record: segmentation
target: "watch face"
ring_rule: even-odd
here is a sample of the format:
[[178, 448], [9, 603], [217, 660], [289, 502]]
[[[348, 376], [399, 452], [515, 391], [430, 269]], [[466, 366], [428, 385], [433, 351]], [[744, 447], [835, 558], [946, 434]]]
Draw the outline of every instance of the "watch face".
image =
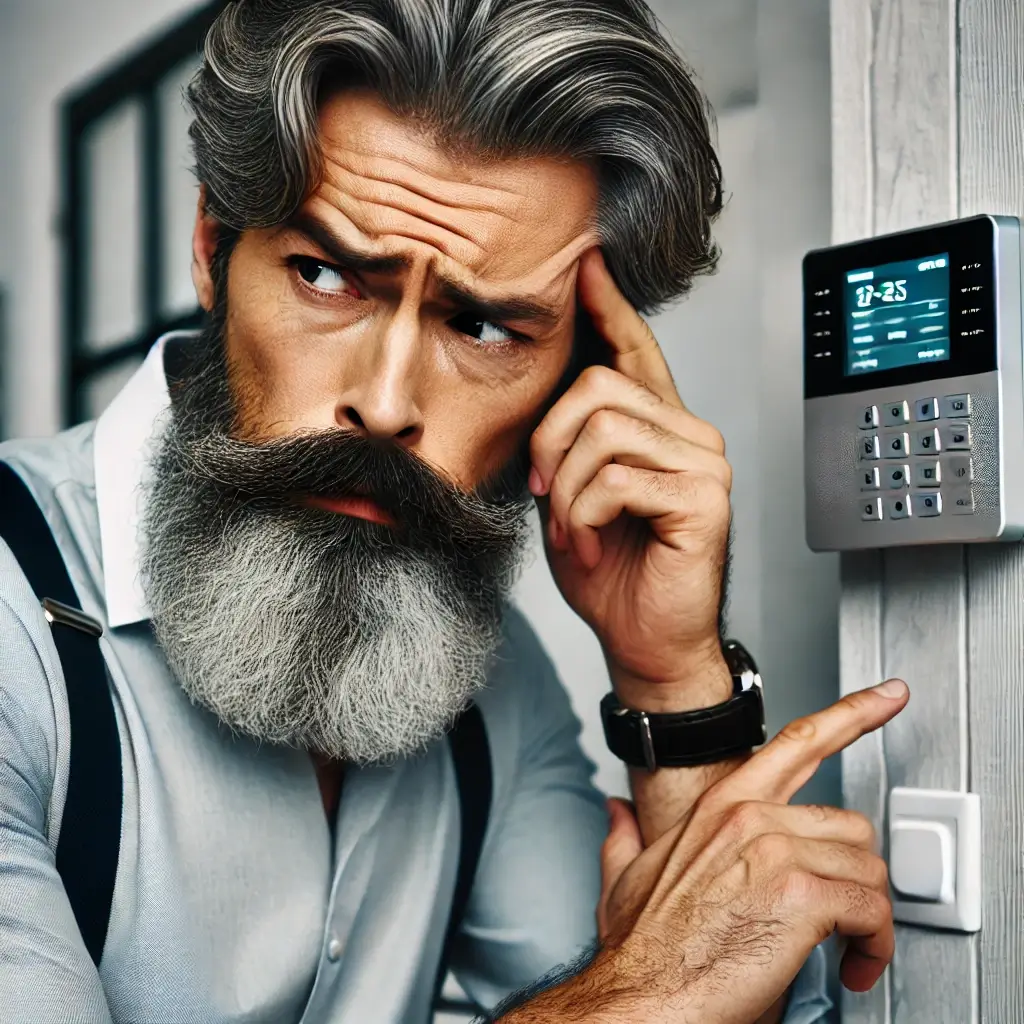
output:
[[726, 639], [722, 644], [723, 655], [736, 684], [737, 693], [746, 691], [755, 686], [761, 689], [762, 685], [761, 677], [753, 658], [749, 651], [736, 639]]

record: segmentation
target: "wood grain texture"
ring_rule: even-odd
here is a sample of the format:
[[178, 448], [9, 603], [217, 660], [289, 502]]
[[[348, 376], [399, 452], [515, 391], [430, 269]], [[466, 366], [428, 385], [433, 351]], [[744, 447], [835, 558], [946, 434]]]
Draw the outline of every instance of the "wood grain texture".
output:
[[960, 215], [982, 213], [1024, 215], [1024, 5], [1018, 0], [961, 0], [959, 34], [960, 44], [959, 85], [960, 109]]
[[967, 743], [966, 730], [966, 603], [963, 546], [943, 545], [928, 547], [888, 549], [884, 555], [882, 631], [883, 673], [907, 680], [913, 695], [906, 709], [886, 727], [886, 762], [890, 786], [909, 786], [960, 791], [966, 788]]
[[[840, 641], [840, 684], [844, 694], [875, 684], [882, 679], [881, 645], [882, 609], [882, 554], [877, 551], [860, 551], [841, 554]], [[871, 820], [884, 847], [887, 780], [882, 732], [874, 732], [863, 737], [843, 752], [842, 765], [844, 806], [860, 811]], [[842, 1021], [846, 1024], [889, 1024], [890, 971], [887, 971], [881, 982], [867, 993], [854, 993], [843, 989], [841, 997]]]
[[971, 756], [971, 790], [981, 794], [983, 870], [983, 923], [978, 938], [981, 1020], [985, 1022], [1024, 1021], [1024, 782], [1024, 553], [1021, 544], [973, 547], [969, 553], [970, 636], [969, 641]]
[[830, 15], [831, 40], [830, 53], [832, 88], [832, 241], [838, 243], [871, 235], [873, 227], [871, 115], [869, 72], [871, 63], [872, 17], [870, 5], [863, 0], [831, 0]]
[[[832, 0], [834, 237], [837, 241], [871, 231], [878, 234], [954, 217], [957, 209], [956, 0]], [[879, 736], [862, 741], [844, 756], [844, 798], [847, 805], [867, 813], [885, 836], [887, 792], [896, 785], [960, 789], [966, 785], [966, 596], [962, 548], [901, 550], [842, 556], [841, 683], [844, 692], [893, 674], [907, 678], [914, 695], [907, 710]], [[843, 1021], [870, 1024], [917, 1021], [969, 1023], [975, 1020], [974, 939], [900, 926], [896, 959], [884, 985], [865, 995], [843, 994]]]
[[[983, 842], [983, 927], [978, 936], [979, 1006], [981, 1022], [1024, 1021], [1024, 716], [1024, 552], [1020, 545], [973, 546], [968, 553], [970, 788], [981, 795]], [[1017, 0], [961, 0], [959, 16], [960, 64], [960, 215], [984, 212], [1024, 215], [1024, 6]]]
[[[882, 648], [883, 674], [906, 679], [913, 695], [906, 709], [885, 729], [885, 752], [888, 787], [905, 786], [946, 790], [965, 790], [967, 781], [967, 755], [966, 590], [963, 546], [947, 545], [931, 547], [889, 549], [883, 556]], [[897, 928], [897, 954], [892, 967], [892, 1021], [896, 1024], [931, 1021], [970, 1024], [973, 1020], [976, 938], [902, 925]]]
[[955, 89], [955, 0], [871, 0], [873, 36], [869, 79], [873, 165], [874, 232], [880, 234], [955, 216], [957, 197], [955, 183], [957, 156]]
[[[973, 959], [976, 937], [926, 930], [898, 924], [896, 928], [896, 954], [890, 972], [892, 976], [892, 1024], [975, 1024], [978, 1020], [975, 1009]], [[1011, 1018], [991, 1018], [991, 1024], [1010, 1024]], [[961, 983], [966, 973], [968, 981], [963, 989], [954, 988], [954, 982]]]

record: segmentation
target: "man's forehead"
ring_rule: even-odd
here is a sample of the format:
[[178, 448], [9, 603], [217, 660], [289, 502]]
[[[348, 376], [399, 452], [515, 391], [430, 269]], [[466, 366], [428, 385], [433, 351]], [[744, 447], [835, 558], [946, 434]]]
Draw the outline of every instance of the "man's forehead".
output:
[[415, 122], [396, 115], [369, 93], [342, 93], [324, 105], [321, 115], [324, 174], [320, 187], [304, 206], [303, 212], [326, 225], [347, 248], [376, 257], [399, 257], [414, 265], [428, 264], [433, 272], [491, 299], [514, 293], [537, 294], [556, 289], [582, 253], [599, 241], [594, 225], [597, 191], [593, 173], [579, 162], [543, 157], [490, 158], [456, 153], [438, 144]]

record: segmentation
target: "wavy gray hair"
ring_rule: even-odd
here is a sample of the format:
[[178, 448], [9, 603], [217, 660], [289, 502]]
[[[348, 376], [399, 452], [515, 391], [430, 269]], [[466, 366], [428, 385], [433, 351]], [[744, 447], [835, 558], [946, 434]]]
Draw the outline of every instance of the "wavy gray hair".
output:
[[447, 148], [495, 156], [556, 155], [585, 161], [595, 169], [599, 185], [598, 229], [609, 267], [627, 298], [644, 313], [685, 292], [696, 274], [712, 271], [718, 256], [710, 225], [722, 206], [721, 170], [711, 139], [712, 112], [643, 0], [232, 0], [206, 37], [204, 64], [188, 88], [197, 176], [206, 189], [207, 211], [232, 232], [280, 223], [319, 185], [321, 170], [317, 109], [326, 91], [357, 85], [371, 88], [395, 111], [421, 120]]

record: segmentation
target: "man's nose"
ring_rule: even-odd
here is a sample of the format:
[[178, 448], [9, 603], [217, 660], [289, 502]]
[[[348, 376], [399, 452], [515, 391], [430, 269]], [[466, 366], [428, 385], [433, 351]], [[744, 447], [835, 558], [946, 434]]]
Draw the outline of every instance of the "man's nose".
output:
[[424, 425], [418, 398], [422, 384], [420, 325], [414, 311], [403, 311], [394, 317], [371, 338], [362, 339], [335, 410], [335, 418], [340, 427], [356, 430], [366, 437], [391, 440], [407, 446], [414, 446], [422, 437]]

